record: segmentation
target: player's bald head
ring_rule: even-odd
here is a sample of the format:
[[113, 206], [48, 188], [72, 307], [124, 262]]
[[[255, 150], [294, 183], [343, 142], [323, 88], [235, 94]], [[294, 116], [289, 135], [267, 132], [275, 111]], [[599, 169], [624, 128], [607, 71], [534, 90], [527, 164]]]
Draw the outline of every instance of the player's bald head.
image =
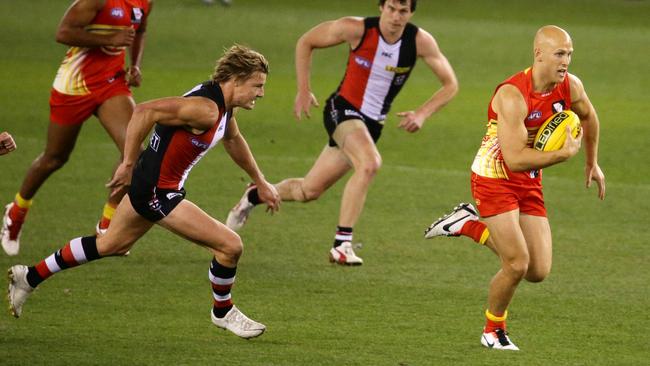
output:
[[536, 50], [540, 49], [555, 48], [562, 47], [568, 45], [572, 45], [572, 41], [570, 35], [563, 29], [554, 25], [547, 25], [540, 28], [537, 32], [534, 39], [534, 49]]

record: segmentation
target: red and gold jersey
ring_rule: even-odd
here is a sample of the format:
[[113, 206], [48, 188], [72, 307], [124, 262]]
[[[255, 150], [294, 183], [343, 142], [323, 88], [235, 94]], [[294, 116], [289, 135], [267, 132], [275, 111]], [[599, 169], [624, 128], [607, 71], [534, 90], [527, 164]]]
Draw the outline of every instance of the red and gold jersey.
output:
[[512, 172], [505, 163], [497, 136], [498, 122], [498, 115], [492, 108], [492, 99], [500, 87], [507, 84], [517, 87], [525, 99], [528, 109], [528, 115], [523, 122], [528, 132], [528, 146], [532, 148], [533, 142], [539, 128], [552, 114], [571, 108], [571, 100], [569, 80], [569, 75], [550, 92], [540, 93], [535, 92], [532, 85], [532, 67], [516, 74], [497, 86], [488, 106], [488, 120], [486, 133], [472, 165], [472, 171], [480, 176], [491, 178], [505, 179], [526, 184], [541, 185], [541, 170], [534, 170], [523, 172]]
[[[84, 95], [88, 94], [98, 87], [112, 81], [119, 73], [124, 72], [125, 56], [125, 47], [111, 47], [107, 46], [87, 48], [74, 46], [69, 48], [58, 70], [52, 87], [60, 93], [68, 95]], [[131, 27], [137, 31], [149, 11], [149, 0], [106, 0], [104, 7], [98, 12], [92, 22], [86, 27], [86, 31], [101, 34], [109, 34], [114, 31]]]

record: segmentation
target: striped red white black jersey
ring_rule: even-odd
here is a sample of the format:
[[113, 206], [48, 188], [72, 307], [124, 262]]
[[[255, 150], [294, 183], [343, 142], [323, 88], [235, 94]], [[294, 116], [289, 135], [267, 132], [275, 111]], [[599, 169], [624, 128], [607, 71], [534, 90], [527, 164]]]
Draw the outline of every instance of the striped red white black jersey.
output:
[[198, 85], [185, 94], [184, 97], [198, 96], [207, 98], [216, 103], [219, 109], [219, 116], [213, 127], [201, 134], [194, 134], [182, 127], [156, 125], [147, 148], [141, 155], [135, 168], [133, 175], [159, 188], [178, 190], [182, 189], [189, 173], [202, 157], [223, 138], [226, 131], [228, 122], [232, 115], [232, 110], [226, 110], [223, 93], [218, 83], [209, 81]]
[[392, 102], [408, 78], [417, 59], [416, 38], [418, 27], [410, 23], [407, 24], [401, 37], [397, 42], [390, 44], [385, 41], [380, 32], [378, 17], [364, 18], [365, 31], [360, 44], [354, 49], [350, 51], [346, 73], [338, 89], [337, 93], [365, 115], [375, 120], [383, 121], [390, 108]]

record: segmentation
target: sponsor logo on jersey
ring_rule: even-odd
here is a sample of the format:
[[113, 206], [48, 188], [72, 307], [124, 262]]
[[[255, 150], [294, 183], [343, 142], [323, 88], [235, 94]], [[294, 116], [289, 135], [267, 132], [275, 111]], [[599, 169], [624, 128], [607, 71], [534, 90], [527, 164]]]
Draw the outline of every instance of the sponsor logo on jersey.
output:
[[160, 141], [161, 140], [158, 134], [154, 131], [150, 139], [150, 147], [151, 147], [153, 151], [158, 152]]
[[561, 101], [554, 102], [552, 106], [553, 112], [556, 113], [563, 111], [565, 107], [565, 103], [564, 100], [559, 100]]
[[209, 146], [210, 145], [201, 141], [196, 138], [191, 138], [191, 143], [192, 145], [204, 150], [208, 148]]
[[182, 196], [182, 193], [175, 192], [171, 192], [166, 194], [166, 198], [169, 200], [171, 200], [179, 196]]
[[386, 71], [393, 72], [397, 74], [404, 74], [410, 71], [411, 69], [411, 67], [400, 67], [389, 65], [388, 64], [385, 68]]
[[344, 112], [345, 116], [354, 116], [360, 118], [358, 119], [363, 119], [361, 115], [361, 114], [356, 111], [349, 109], [345, 109]]
[[542, 117], [542, 112], [538, 110], [534, 110], [536, 111], [532, 111], [527, 118], [527, 120], [534, 120], [538, 119]]
[[394, 79], [393, 84], [397, 86], [402, 85], [405, 83], [407, 75], [403, 74], [401, 75], [397, 75]]
[[381, 54], [382, 57], [392, 58], [392, 53], [390, 53], [382, 51]]
[[132, 11], [131, 18], [131, 22], [134, 24], [140, 24], [142, 20], [143, 14], [143, 12], [141, 8], [133, 8]]
[[110, 11], [110, 13], [111, 17], [116, 18], [123, 18], [124, 16], [124, 10], [121, 8], [112, 8]]
[[372, 65], [372, 63], [368, 60], [364, 58], [359, 56], [355, 56], [355, 62], [362, 67], [368, 69], [370, 69]]

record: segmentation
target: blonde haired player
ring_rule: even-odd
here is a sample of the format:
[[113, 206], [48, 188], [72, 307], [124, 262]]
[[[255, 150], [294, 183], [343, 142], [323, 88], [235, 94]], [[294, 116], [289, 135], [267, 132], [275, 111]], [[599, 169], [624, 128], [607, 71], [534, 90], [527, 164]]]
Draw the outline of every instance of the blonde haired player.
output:
[[[245, 47], [233, 46], [220, 58], [212, 79], [196, 86], [182, 97], [167, 97], [139, 104], [132, 115], [127, 132], [124, 158], [109, 185], [115, 191], [129, 187], [129, 193], [122, 200], [117, 208], [113, 221], [105, 235], [74, 238], [62, 248], [33, 266], [15, 265], [9, 269], [10, 283], [8, 293], [11, 311], [16, 318], [21, 315], [24, 303], [38, 285], [59, 271], [109, 256], [124, 255], [155, 223], [209, 250], [212, 258], [208, 274], [212, 286], [213, 304], [210, 317], [216, 326], [230, 331], [243, 338], [257, 337], [265, 331], [265, 326], [246, 317], [232, 302], [231, 289], [235, 281], [237, 264], [244, 247], [238, 235], [185, 198], [184, 184], [191, 170], [206, 153], [220, 141], [231, 158], [246, 172], [259, 188], [260, 198], [272, 210], [278, 210], [280, 198], [273, 185], [266, 181], [237, 125], [233, 112], [233, 108], [253, 109], [257, 99], [263, 97], [268, 67], [266, 59], [260, 54]], [[140, 154], [140, 145], [153, 128], [148, 148]]]
[[[552, 246], [551, 233], [543, 198], [541, 182], [541, 169], [564, 161], [575, 155], [584, 142], [586, 153], [585, 179], [588, 188], [593, 180], [598, 184], [598, 197], [602, 200], [605, 196], [605, 177], [598, 163], [599, 120], [580, 80], [567, 72], [573, 52], [572, 40], [567, 32], [557, 26], [550, 25], [539, 28], [534, 40], [534, 61], [532, 66], [506, 80], [497, 87], [488, 108], [488, 129], [472, 165], [471, 190], [483, 223], [479, 220], [478, 213], [472, 205], [465, 203], [458, 206], [449, 214], [434, 222], [425, 232], [425, 237], [465, 235], [491, 248], [500, 258], [501, 268], [492, 279], [488, 293], [488, 306], [485, 312], [486, 322], [481, 339], [483, 345], [493, 349], [519, 350], [506, 333], [507, 311], [519, 282], [524, 279], [530, 282], [541, 282], [550, 273], [552, 259]], [[541, 124], [553, 114], [565, 109], [572, 109], [580, 118], [584, 134], [572, 139], [568, 126], [566, 139], [561, 150], [544, 152], [533, 149], [532, 142]]]

